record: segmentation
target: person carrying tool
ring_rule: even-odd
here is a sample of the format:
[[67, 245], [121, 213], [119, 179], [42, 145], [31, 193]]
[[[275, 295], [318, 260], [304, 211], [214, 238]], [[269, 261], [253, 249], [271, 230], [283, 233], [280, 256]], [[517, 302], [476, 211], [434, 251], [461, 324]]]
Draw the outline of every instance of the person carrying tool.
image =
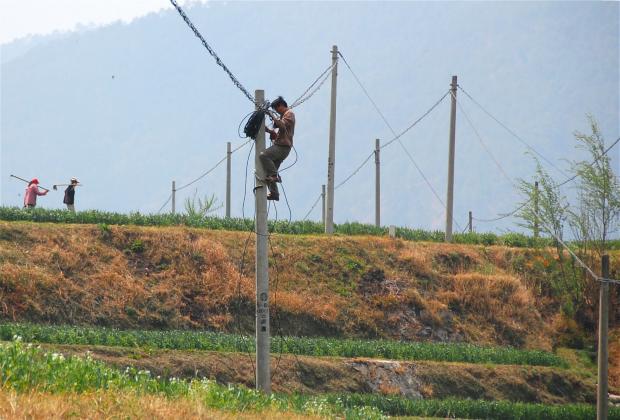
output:
[[272, 145], [260, 154], [260, 159], [266, 174], [265, 180], [268, 184], [269, 191], [267, 199], [277, 201], [279, 200], [279, 193], [277, 183], [281, 181], [278, 170], [282, 162], [286, 159], [290, 152], [293, 145], [293, 139], [295, 124], [295, 115], [288, 107], [287, 102], [280, 96], [272, 102], [270, 106], [279, 114], [279, 118], [272, 112], [268, 110], [267, 112], [273, 122], [274, 128], [265, 127], [265, 129], [270, 135], [272, 141]]
[[25, 190], [24, 201], [24, 208], [32, 208], [36, 207], [37, 196], [43, 196], [49, 193], [47, 189], [40, 190], [38, 185], [40, 181], [36, 178], [33, 178], [28, 184]]
[[75, 198], [75, 188], [79, 182], [74, 176], [70, 181], [70, 183], [67, 187], [64, 192], [64, 196], [63, 203], [66, 204], [68, 210], [75, 213], [75, 208], [74, 204]]

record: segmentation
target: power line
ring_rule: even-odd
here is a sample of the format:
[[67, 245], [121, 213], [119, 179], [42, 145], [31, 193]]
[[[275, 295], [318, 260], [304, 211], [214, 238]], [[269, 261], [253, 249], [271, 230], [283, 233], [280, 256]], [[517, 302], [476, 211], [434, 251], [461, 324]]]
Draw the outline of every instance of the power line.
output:
[[514, 186], [512, 179], [507, 173], [499, 162], [487, 146], [481, 136], [479, 132], [476, 128], [466, 112], [461, 105], [459, 101], [457, 101], [456, 97], [451, 91], [451, 94], [456, 102], [459, 109], [474, 132], [478, 140], [485, 151], [494, 162], [497, 167], [504, 177]]
[[[601, 155], [595, 158], [591, 163], [587, 164], [587, 166], [592, 166], [597, 163], [602, 158], [607, 155], [607, 154], [614, 146], [620, 142], [620, 137], [619, 137], [606, 149], [604, 151]], [[566, 184], [573, 181], [575, 179], [580, 175], [578, 173], [570, 177], [558, 185], [558, 187]]]
[[[545, 223], [544, 219], [540, 217], [537, 210], [535, 208], [535, 213], [538, 221], [546, 230], [562, 247], [566, 249], [579, 265], [583, 267], [596, 281], [616, 284], [620, 284], [620, 280], [610, 279], [606, 279], [599, 276], [586, 264], [582, 261], [570, 247]], [[501, 165], [487, 148], [484, 143], [480, 135], [467, 115], [457, 101], [459, 108], [478, 137], [481, 143], [492, 159], [493, 159], [500, 170], [513, 185], [516, 186], [510, 177], [506, 173]], [[589, 166], [593, 165], [605, 155], [606, 155], [608, 151], [620, 141], [620, 136], [615, 142], [604, 151], [602, 155], [597, 157]], [[503, 215], [499, 220], [514, 214], [519, 210], [527, 205], [533, 198], [532, 197], [508, 215]], [[556, 188], [569, 182], [576, 178], [578, 174], [569, 178], [562, 183], [555, 186]]]
[[605, 278], [598, 275], [586, 264], [582, 261], [562, 239], [555, 234], [555, 232], [546, 225], [543, 219], [536, 214], [538, 219], [542, 226], [546, 228], [547, 232], [551, 234], [570, 254], [577, 262], [581, 266], [597, 281], [611, 283], [616, 284], [620, 284], [620, 280]]
[[302, 220], [304, 221], [308, 219], [309, 216], [312, 212], [322, 197], [322, 193], [320, 194], [319, 194], [317, 198]]
[[374, 155], [374, 151], [353, 171], [353, 172], [342, 181], [333, 188], [337, 189], [343, 185], [347, 182], [362, 169], [362, 168]]
[[428, 115], [449, 95], [449, 90], [440, 98], [423, 114], [409, 126], [399, 134], [388, 142], [381, 146], [381, 150], [391, 144], [395, 141], [400, 139], [400, 138], [414, 127]]
[[214, 50], [208, 43], [193, 24], [181, 7], [177, 4], [176, 0], [170, 0], [171, 3], [188, 26], [192, 30], [194, 34], [202, 43], [209, 53], [215, 60], [216, 64], [224, 70], [235, 85], [251, 102], [255, 102], [255, 98], [250, 93], [233, 74], [223, 62]]
[[[329, 72], [333, 69], [334, 65], [331, 65], [307, 88], [305, 92], [296, 99], [288, 108], [294, 108], [300, 105], [312, 97], [323, 85], [330, 75]], [[313, 90], [309, 91], [316, 85], [317, 85]], [[317, 86], [318, 81], [320, 80], [320, 83]]]
[[[481, 222], [493, 222], [501, 220], [514, 215], [520, 210], [532, 201], [532, 197], [511, 212], [500, 215], [500, 217], [488, 219], [482, 219], [474, 218], [474, 220]], [[595, 164], [602, 158], [607, 155], [608, 152], [620, 142], [620, 137], [618, 137], [611, 145], [604, 150], [602, 154], [598, 156], [591, 162], [586, 165], [591, 166]], [[576, 179], [580, 174], [576, 174], [555, 185], [555, 188], [559, 188]]]
[[371, 96], [361, 81], [340, 51], [338, 53], [364, 93], [371, 103], [385, 124], [390, 130], [394, 137], [389, 141], [381, 146], [381, 150], [399, 139], [414, 127], [437, 107], [449, 93], [449, 91], [447, 92], [438, 100], [423, 114], [409, 126], [399, 134], [397, 134], [385, 116]]
[[[193, 180], [187, 183], [180, 187], [176, 188], [176, 192], [182, 190], [192, 185], [200, 180], [216, 169], [220, 165], [227, 160], [227, 156], [225, 156], [220, 160], [212, 167]], [[231, 155], [245, 146], [253, 140], [249, 140], [247, 141], [231, 151]]]
[[160, 214], [163, 209], [170, 201], [172, 197], [172, 192], [168, 197], [167, 199], [162, 206], [161, 206], [157, 212], [157, 214]]
[[475, 104], [486, 114], [502, 127], [515, 138], [529, 149], [540, 157], [551, 166], [555, 169], [563, 174], [563, 175], [568, 176], [568, 174], [539, 152], [532, 146], [521, 137], [518, 135], [505, 124], [502, 122], [492, 114], [477, 101], [466, 91], [459, 85], [458, 88]]
[[[393, 134], [394, 138], [389, 141], [379, 148], [382, 149], [397, 141], [407, 156], [421, 176], [435, 197], [447, 211], [446, 206], [433, 186], [413, 157], [401, 140], [401, 137], [415, 126], [434, 110], [444, 99], [448, 95], [448, 91], [437, 101], [421, 116], [398, 135], [376, 103], [370, 95], [366, 88], [340, 51], [339, 53], [345, 64], [372, 105], [385, 124]], [[358, 172], [361, 168], [374, 155], [374, 151], [346, 180], [342, 182], [339, 186], [343, 184], [351, 178], [354, 174]], [[459, 226], [458, 222], [453, 218], [454, 223]]]

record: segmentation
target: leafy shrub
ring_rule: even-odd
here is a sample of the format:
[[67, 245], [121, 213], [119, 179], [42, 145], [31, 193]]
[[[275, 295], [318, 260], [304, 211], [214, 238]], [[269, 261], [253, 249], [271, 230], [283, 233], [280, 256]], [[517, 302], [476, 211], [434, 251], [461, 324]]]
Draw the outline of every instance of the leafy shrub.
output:
[[129, 249], [134, 253], [142, 253], [145, 249], [144, 243], [139, 239], [134, 239], [129, 246]]

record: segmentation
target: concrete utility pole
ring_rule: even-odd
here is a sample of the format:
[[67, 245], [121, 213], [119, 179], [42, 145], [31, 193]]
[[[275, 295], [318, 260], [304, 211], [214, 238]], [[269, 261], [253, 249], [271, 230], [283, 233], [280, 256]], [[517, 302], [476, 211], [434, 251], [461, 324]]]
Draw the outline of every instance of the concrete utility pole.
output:
[[322, 222], [325, 228], [326, 216], [326, 187], [324, 183], [322, 186], [322, 194], [321, 192], [322, 200]]
[[175, 214], [176, 200], [176, 185], [174, 179], [172, 182], [172, 189], [171, 208], [171, 213], [174, 214]]
[[380, 140], [376, 138], [375, 147], [375, 163], [376, 167], [375, 174], [375, 223], [376, 227], [380, 227], [380, 166]]
[[[600, 287], [599, 318], [599, 323], [598, 330], [599, 334], [598, 341], [598, 378], [597, 401], [597, 420], [607, 420], [609, 408], [608, 395], [608, 328], [609, 306], [609, 282], [601, 282]], [[609, 279], [609, 255], [602, 255], [602, 275], [603, 279]]]
[[473, 231], [473, 216], [472, 211], [469, 211], [468, 218], [469, 221], [468, 222], [469, 233], [472, 233]]
[[448, 177], [446, 212], [446, 231], [445, 236], [446, 242], [452, 242], [453, 206], [454, 173], [455, 138], [456, 120], [456, 106], [457, 82], [457, 76], [452, 76], [451, 91], [451, 110], [450, 121], [449, 144], [449, 154]]
[[336, 103], [337, 81], [338, 47], [335, 44], [332, 49], [332, 66], [331, 91], [330, 114], [329, 148], [328, 157], [328, 166], [326, 208], [325, 233], [332, 234], [334, 230], [334, 224], [333, 220], [334, 212], [334, 188], [335, 166], [335, 145], [336, 123]]
[[[256, 252], [255, 268], [256, 276], [256, 360], [257, 364], [256, 375], [256, 388], [266, 394], [271, 394], [270, 355], [269, 295], [268, 260], [267, 198], [267, 185], [264, 181], [266, 174], [259, 157], [261, 152], [265, 150], [265, 125], [263, 120], [255, 144], [255, 176]], [[256, 104], [263, 104], [265, 95], [263, 90], [255, 90]]]
[[535, 214], [534, 223], [534, 237], [538, 239], [540, 231], [539, 226], [539, 185], [538, 181], [535, 181], [535, 185], [534, 183], [535, 188], [533, 200]]
[[231, 142], [227, 142], [227, 164], [226, 187], [226, 195], [225, 210], [225, 214], [226, 218], [230, 218], [231, 212], [231, 153]]

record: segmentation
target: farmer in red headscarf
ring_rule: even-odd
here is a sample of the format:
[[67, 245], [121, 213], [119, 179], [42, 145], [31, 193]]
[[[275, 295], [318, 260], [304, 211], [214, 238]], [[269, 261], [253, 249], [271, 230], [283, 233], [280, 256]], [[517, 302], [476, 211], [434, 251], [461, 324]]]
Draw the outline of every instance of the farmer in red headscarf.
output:
[[36, 177], [29, 182], [27, 187], [25, 191], [24, 202], [24, 208], [32, 208], [36, 207], [37, 196], [42, 196], [47, 194], [48, 190], [44, 189], [41, 191], [38, 186], [39, 182]]

